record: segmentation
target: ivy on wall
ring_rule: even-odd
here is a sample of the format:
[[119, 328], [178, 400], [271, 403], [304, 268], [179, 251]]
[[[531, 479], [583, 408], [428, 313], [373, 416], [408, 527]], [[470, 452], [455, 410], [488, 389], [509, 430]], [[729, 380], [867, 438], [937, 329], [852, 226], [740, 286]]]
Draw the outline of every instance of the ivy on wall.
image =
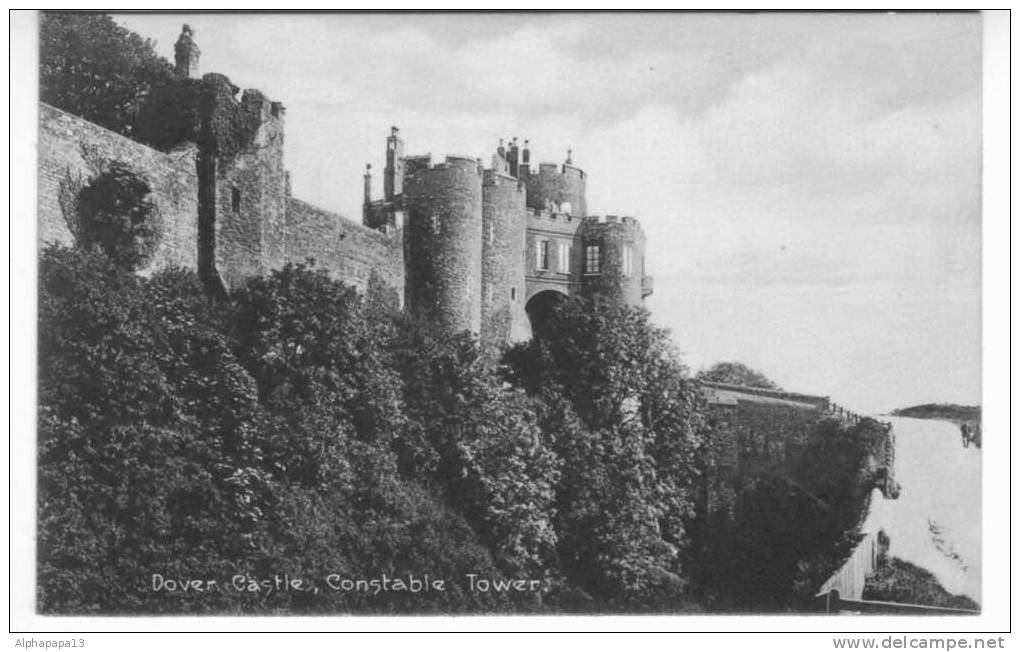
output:
[[120, 269], [135, 270], [145, 266], [151, 259], [158, 246], [162, 232], [162, 225], [157, 208], [151, 198], [152, 190], [147, 181], [121, 162], [110, 162], [102, 172], [81, 189], [77, 197], [78, 228], [76, 233], [79, 246], [85, 249], [103, 251]]

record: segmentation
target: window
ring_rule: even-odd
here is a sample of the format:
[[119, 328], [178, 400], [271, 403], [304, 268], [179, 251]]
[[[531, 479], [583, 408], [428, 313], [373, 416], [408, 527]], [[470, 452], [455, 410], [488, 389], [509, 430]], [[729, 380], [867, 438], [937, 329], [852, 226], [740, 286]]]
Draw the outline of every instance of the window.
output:
[[511, 301], [515, 302], [516, 300], [516, 287], [511, 287], [510, 295]]
[[240, 213], [241, 201], [241, 191], [237, 188], [232, 188], [231, 193], [231, 208], [232, 212], [236, 213]]
[[586, 249], [585, 268], [585, 272], [591, 274], [596, 274], [600, 272], [600, 245], [588, 245]]
[[571, 247], [569, 243], [565, 242], [559, 242], [558, 271], [562, 273], [570, 273], [570, 265]]
[[431, 230], [433, 234], [440, 234], [440, 221], [438, 215], [432, 215], [430, 218], [430, 224]]
[[627, 275], [631, 275], [633, 271], [633, 249], [631, 245], [625, 245], [623, 255], [623, 273]]
[[539, 270], [548, 270], [549, 255], [548, 246], [549, 244], [547, 240], [542, 240], [537, 242], [536, 255], [536, 268]]

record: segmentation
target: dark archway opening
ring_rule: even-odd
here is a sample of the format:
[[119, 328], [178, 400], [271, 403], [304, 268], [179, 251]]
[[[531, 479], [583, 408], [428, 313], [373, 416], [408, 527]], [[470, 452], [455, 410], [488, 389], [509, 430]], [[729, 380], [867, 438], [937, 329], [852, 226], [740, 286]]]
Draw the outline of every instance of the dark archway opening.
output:
[[532, 296], [524, 306], [531, 325], [533, 337], [540, 337], [552, 317], [556, 306], [567, 299], [566, 294], [553, 290], [543, 290]]

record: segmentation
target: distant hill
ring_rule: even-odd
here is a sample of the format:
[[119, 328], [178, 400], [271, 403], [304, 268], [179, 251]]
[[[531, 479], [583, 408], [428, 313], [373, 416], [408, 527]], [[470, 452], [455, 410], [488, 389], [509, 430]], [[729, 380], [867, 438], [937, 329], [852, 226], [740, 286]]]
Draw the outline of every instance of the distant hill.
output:
[[953, 404], [937, 404], [933, 403], [913, 406], [894, 410], [890, 415], [916, 418], [945, 420], [958, 424], [969, 423], [973, 424], [981, 421], [981, 406], [968, 406]]

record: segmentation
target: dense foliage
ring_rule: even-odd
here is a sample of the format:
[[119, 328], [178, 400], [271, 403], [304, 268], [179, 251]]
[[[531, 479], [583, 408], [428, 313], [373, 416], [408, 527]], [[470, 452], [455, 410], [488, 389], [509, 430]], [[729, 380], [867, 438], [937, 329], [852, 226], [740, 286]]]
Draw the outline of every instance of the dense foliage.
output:
[[687, 543], [686, 521], [693, 516], [693, 495], [698, 479], [696, 456], [699, 445], [699, 399], [665, 332], [650, 325], [647, 312], [601, 297], [567, 299], [555, 305], [533, 340], [507, 353], [508, 377], [540, 399], [542, 420], [554, 452], [562, 461], [562, 476], [556, 492], [555, 518], [560, 568], [579, 590], [577, 607], [589, 600], [629, 609], [675, 610], [684, 600], [687, 571], [682, 564]]
[[[505, 596], [465, 591], [460, 580], [470, 573], [493, 577], [514, 572], [511, 562], [502, 567], [432, 473], [400, 473], [395, 441], [414, 431], [403, 413], [401, 378], [385, 359], [386, 327], [370, 317], [370, 305], [348, 287], [301, 267], [291, 267], [239, 289], [227, 303], [209, 303], [192, 271], [167, 270], [147, 279], [125, 273], [103, 256], [86, 251], [51, 248], [43, 252], [40, 268], [39, 577], [39, 606], [44, 613], [320, 610], [500, 610], [511, 604]], [[236, 575], [266, 578], [282, 572], [320, 581], [330, 573], [367, 578], [408, 572], [452, 579], [446, 593], [438, 595], [339, 593], [262, 592], [169, 594], [151, 589], [152, 576], [229, 580]], [[478, 444], [477, 483], [492, 490], [475, 500], [499, 496], [500, 480], [517, 471], [516, 462]], [[485, 523], [499, 524], [496, 500], [483, 504]], [[511, 530], [493, 526], [492, 541]], [[526, 468], [515, 477], [527, 481]]]
[[157, 208], [151, 200], [151, 188], [145, 180], [122, 163], [114, 161], [82, 188], [77, 197], [77, 222], [75, 230], [79, 246], [100, 251], [106, 254], [114, 264], [126, 270], [137, 270], [149, 262], [158, 245], [162, 226]]
[[[225, 300], [208, 300], [193, 272], [173, 269], [140, 278], [96, 250], [44, 249], [40, 265], [39, 602], [43, 612], [399, 611], [601, 608], [682, 609], [685, 584], [682, 557], [696, 476], [696, 399], [662, 332], [648, 326], [646, 313], [618, 307], [574, 304], [562, 317], [579, 327], [557, 331], [574, 343], [549, 339], [516, 349], [502, 368], [467, 335], [444, 335], [395, 311], [385, 292], [361, 293], [316, 271], [295, 264], [241, 286]], [[177, 578], [271, 577], [277, 573], [321, 580], [332, 572], [355, 578], [418, 573], [449, 580], [443, 595], [277, 592], [174, 594], [152, 589], [153, 574]], [[468, 590], [467, 575], [541, 580], [538, 591], [496, 594]], [[599, 365], [603, 375], [573, 375]]]
[[781, 389], [778, 385], [768, 378], [762, 373], [738, 362], [720, 362], [707, 369], [698, 372], [697, 379], [702, 380], [775, 390]]
[[[567, 300], [556, 305], [537, 337], [494, 360], [471, 336], [442, 334], [396, 310], [390, 296], [378, 286], [364, 295], [318, 271], [295, 264], [248, 282], [224, 299], [207, 299], [194, 272], [169, 268], [144, 279], [95, 250], [44, 249], [40, 263], [39, 370], [39, 606], [44, 613], [179, 612], [680, 611], [793, 602], [848, 545], [860, 499], [863, 436], [823, 421], [784, 477], [768, 475], [770, 443], [749, 439], [748, 471], [739, 490], [748, 509], [728, 527], [707, 529], [702, 500], [707, 442], [731, 425], [706, 421], [705, 406], [663, 331], [650, 325], [647, 313], [600, 297]], [[320, 591], [171, 592], [153, 589], [153, 576], [196, 579], [271, 578], [284, 573], [315, 582]], [[446, 592], [426, 594], [329, 590], [322, 582], [330, 574], [353, 579], [425, 575], [447, 580]], [[468, 576], [540, 580], [535, 591], [502, 593], [470, 591]]]
[[170, 82], [174, 78], [170, 63], [155, 53], [152, 42], [118, 25], [111, 17], [102, 14], [43, 12], [40, 17], [40, 100], [126, 136], [132, 136], [136, 117], [145, 100], [153, 88]]

